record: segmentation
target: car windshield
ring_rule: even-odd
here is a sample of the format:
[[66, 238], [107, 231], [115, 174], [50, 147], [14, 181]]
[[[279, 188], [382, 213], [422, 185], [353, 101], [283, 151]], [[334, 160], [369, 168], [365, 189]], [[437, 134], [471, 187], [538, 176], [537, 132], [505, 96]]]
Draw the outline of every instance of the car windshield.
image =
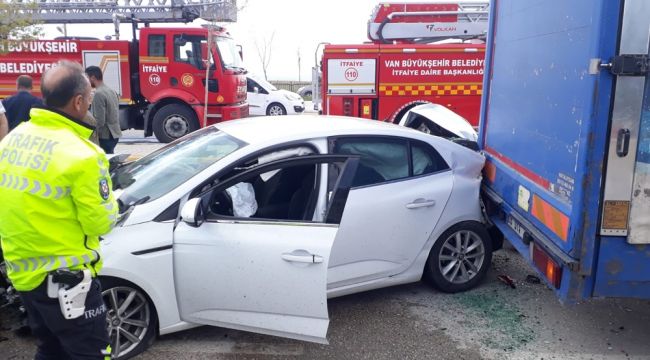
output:
[[273, 85], [269, 82], [267, 81], [263, 78], [258, 77], [254, 77], [253, 79], [264, 88], [270, 91], [277, 91], [278, 89]]
[[119, 197], [122, 206], [134, 203], [144, 203], [158, 198], [167, 193], [222, 158], [246, 145], [246, 143], [227, 134], [214, 127], [208, 127], [190, 134], [142, 158], [115, 170], [112, 175], [113, 185], [114, 190], [121, 189], [122, 191]]
[[237, 47], [235, 43], [232, 39], [224, 37], [217, 37], [216, 40], [218, 49], [221, 56], [221, 60], [223, 64], [226, 68], [233, 69], [243, 69], [243, 62], [241, 56]]

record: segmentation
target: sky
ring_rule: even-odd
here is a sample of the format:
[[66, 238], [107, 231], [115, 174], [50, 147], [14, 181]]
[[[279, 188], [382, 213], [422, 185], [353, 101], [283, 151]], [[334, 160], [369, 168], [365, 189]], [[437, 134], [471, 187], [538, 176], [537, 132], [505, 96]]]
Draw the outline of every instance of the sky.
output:
[[[257, 48], [256, 43], [261, 47], [273, 37], [270, 62], [267, 68], [268, 80], [276, 80], [311, 81], [311, 67], [315, 65], [314, 54], [317, 46], [321, 41], [336, 44], [357, 44], [367, 41], [367, 22], [374, 8], [380, 1], [374, 0], [238, 0], [238, 6], [245, 5], [244, 9], [239, 13], [237, 22], [224, 24], [238, 44], [242, 45], [245, 64], [249, 72], [263, 76], [262, 67]], [[114, 33], [112, 24], [72, 24], [67, 26], [68, 35], [103, 37]], [[46, 25], [44, 30], [45, 38], [61, 36], [55, 25]], [[131, 25], [121, 25], [121, 39], [129, 40], [131, 36]], [[186, 26], [199, 26], [201, 22], [196, 21]], [[299, 54], [301, 60], [299, 69], [298, 62]], [[398, 2], [409, 2], [402, 0]]]

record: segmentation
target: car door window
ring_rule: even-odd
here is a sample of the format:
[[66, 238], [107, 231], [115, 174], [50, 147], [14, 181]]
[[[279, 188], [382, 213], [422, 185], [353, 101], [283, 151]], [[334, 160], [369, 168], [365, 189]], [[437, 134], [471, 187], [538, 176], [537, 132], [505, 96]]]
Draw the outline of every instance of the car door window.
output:
[[[195, 197], [215, 187], [222, 181], [233, 177], [246, 171], [271, 162], [286, 159], [317, 154], [316, 148], [309, 144], [302, 144], [298, 145], [285, 147], [276, 147], [265, 151], [237, 162], [224, 171], [215, 174], [195, 188], [189, 197]], [[267, 172], [263, 177], [267, 177], [277, 170]]]
[[[339, 222], [358, 163], [358, 158], [350, 158], [343, 156], [321, 155], [308, 155], [303, 157], [277, 161], [237, 173], [231, 177], [219, 181], [215, 187], [196, 196], [202, 197], [207, 220], [217, 220], [225, 218], [252, 219], [259, 221], [278, 221], [323, 222], [334, 224]], [[337, 165], [337, 179], [329, 189], [328, 198], [325, 198], [327, 181], [321, 187], [322, 172], [327, 170], [333, 164]], [[316, 214], [317, 203], [319, 210]]]
[[[449, 170], [449, 166], [438, 152], [431, 146], [424, 142], [412, 139], [381, 137], [345, 137], [330, 140], [331, 153], [345, 155], [355, 155], [360, 157], [360, 162], [352, 186], [357, 187], [374, 185], [390, 181], [399, 180]], [[336, 169], [331, 169], [329, 173], [334, 173]]]
[[261, 86], [255, 81], [250, 78], [247, 78], [247, 92], [253, 93], [255, 92], [255, 88], [257, 88], [259, 94], [268, 94], [268, 92]]
[[312, 220], [314, 209], [318, 194], [318, 186], [317, 176], [319, 167], [315, 164], [304, 164], [285, 167], [257, 174], [244, 178], [239, 182], [221, 191], [217, 191], [211, 205], [210, 211], [216, 215], [263, 219], [286, 220]]
[[405, 139], [395, 138], [342, 138], [336, 139], [333, 149], [333, 154], [352, 155], [356, 155], [360, 157], [360, 162], [353, 183], [354, 187], [373, 185], [388, 181], [406, 178], [409, 176], [409, 166], [408, 143]]
[[412, 176], [416, 176], [425, 175], [447, 170], [450, 169], [448, 165], [439, 153], [429, 145], [427, 144], [415, 141], [411, 141], [412, 167]]

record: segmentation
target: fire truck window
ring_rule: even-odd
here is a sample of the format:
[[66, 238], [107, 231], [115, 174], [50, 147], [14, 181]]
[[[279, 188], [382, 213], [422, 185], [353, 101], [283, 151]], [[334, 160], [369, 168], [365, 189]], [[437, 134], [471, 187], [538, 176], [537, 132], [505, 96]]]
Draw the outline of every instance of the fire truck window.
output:
[[205, 41], [205, 37], [200, 36], [174, 35], [174, 57], [176, 62], [185, 63], [193, 66], [199, 69], [203, 69], [201, 53], [201, 43]]
[[360, 162], [353, 183], [354, 187], [373, 185], [384, 182], [406, 178], [409, 176], [409, 165], [408, 144], [406, 140], [385, 138], [344, 138], [337, 139], [333, 151], [335, 154], [356, 155], [360, 156]]
[[166, 56], [165, 35], [149, 35], [148, 50], [148, 56], [162, 57]]

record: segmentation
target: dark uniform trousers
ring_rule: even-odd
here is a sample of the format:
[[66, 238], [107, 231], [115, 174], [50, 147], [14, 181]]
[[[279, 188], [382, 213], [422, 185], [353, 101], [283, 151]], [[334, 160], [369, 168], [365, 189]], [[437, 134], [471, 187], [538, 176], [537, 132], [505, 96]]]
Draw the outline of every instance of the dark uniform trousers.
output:
[[28, 317], [30, 327], [38, 342], [38, 348], [35, 360], [74, 359], [110, 359], [110, 355], [106, 355], [109, 344], [106, 317], [107, 310], [101, 295], [101, 285], [97, 279], [93, 279], [91, 288], [87, 294], [85, 305], [85, 313], [76, 319], [65, 320], [61, 311], [58, 299], [49, 298], [47, 294], [47, 280], [32, 291], [20, 292]]

